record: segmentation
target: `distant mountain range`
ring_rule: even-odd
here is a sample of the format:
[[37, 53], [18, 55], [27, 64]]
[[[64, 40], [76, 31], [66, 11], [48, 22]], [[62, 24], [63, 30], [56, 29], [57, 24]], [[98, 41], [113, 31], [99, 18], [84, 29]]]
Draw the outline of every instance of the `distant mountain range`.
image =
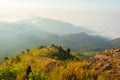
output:
[[111, 40], [100, 36], [92, 35], [93, 33], [94, 35], [94, 31], [88, 30], [81, 27], [77, 27], [69, 23], [59, 21], [55, 20], [52, 20], [44, 18], [38, 17], [34, 17], [36, 18], [25, 19], [10, 23], [4, 22], [0, 22], [0, 38], [1, 36], [0, 43], [0, 56], [11, 56], [14, 54], [19, 53], [23, 50], [28, 48], [32, 48], [36, 46], [43, 45], [47, 45], [54, 44], [59, 46], [63, 46], [65, 48], [71, 48], [72, 51], [80, 52], [89, 51], [98, 51], [111, 48], [114, 47], [120, 47], [120, 39], [116, 39], [111, 41]]

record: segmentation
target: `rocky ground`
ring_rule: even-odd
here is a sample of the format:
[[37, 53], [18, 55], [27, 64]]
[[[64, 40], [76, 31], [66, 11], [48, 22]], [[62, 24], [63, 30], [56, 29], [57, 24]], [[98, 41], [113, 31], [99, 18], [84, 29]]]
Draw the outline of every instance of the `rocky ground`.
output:
[[97, 71], [99, 72], [97, 73], [103, 75], [111, 80], [120, 80], [120, 48], [113, 48], [115, 49], [107, 50], [103, 51], [96, 54], [95, 57], [85, 60], [85, 62], [88, 62], [88, 68], [93, 68]]

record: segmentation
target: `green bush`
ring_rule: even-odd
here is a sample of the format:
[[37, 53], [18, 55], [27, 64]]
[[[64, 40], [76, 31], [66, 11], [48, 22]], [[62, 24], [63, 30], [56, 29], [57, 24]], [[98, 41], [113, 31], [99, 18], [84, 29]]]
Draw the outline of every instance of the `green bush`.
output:
[[30, 80], [48, 80], [48, 77], [43, 73], [42, 73], [40, 69], [38, 69], [34, 70], [31, 74], [30, 72], [29, 79]]

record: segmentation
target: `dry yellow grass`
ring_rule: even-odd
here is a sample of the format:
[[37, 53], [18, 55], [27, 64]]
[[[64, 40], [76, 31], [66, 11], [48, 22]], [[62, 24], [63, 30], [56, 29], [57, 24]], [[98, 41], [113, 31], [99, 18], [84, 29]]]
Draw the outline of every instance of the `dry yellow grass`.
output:
[[[55, 53], [60, 51], [54, 47], [47, 46], [49, 47], [45, 48], [44, 48], [41, 50], [35, 48], [35, 49], [30, 50], [30, 52], [25, 52], [25, 53], [11, 59], [6, 60], [3, 65], [0, 66], [0, 70], [8, 68], [9, 71], [9, 67], [11, 70], [12, 68], [13, 72], [12, 74], [14, 74], [14, 71], [18, 73], [15, 74], [16, 77], [12, 77], [16, 80], [23, 80], [25, 79], [26, 69], [28, 65], [30, 65], [32, 69], [34, 75], [31, 76], [34, 77], [39, 78], [39, 79], [36, 80], [39, 80], [40, 79], [41, 75], [43, 77], [48, 77], [50, 78], [46, 78], [42, 80], [105, 80], [104, 77], [100, 76], [98, 76], [96, 71], [93, 69], [88, 69], [87, 62], [71, 61], [72, 60], [65, 61], [61, 61], [64, 64], [64, 65], [56, 67], [49, 73], [43, 74], [45, 73], [44, 69], [46, 65], [50, 63], [55, 61], [56, 62], [61, 62], [58, 60], [56, 60], [51, 58], [40, 56], [39, 55], [43, 53], [43, 54], [46, 53], [44, 54], [51, 53]], [[0, 71], [0, 77], [4, 78], [3, 80], [5, 79], [6, 76], [3, 75]], [[37, 70], [38, 70], [38, 72], [34, 71]], [[38, 74], [41, 73], [40, 75]], [[10, 76], [9, 78], [11, 79]], [[30, 79], [33, 80], [35, 79]], [[6, 73], [7, 75], [7, 72]], [[1, 75], [2, 74], [2, 77]]]

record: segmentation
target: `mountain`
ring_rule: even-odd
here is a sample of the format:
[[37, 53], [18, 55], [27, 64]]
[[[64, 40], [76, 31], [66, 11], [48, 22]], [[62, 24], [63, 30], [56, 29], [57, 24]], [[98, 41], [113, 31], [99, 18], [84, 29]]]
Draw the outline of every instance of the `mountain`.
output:
[[116, 38], [118, 39], [113, 39], [112, 42], [113, 47], [120, 47], [120, 38]]
[[94, 68], [97, 72], [98, 70], [98, 74], [102, 74], [103, 75], [110, 80], [119, 80], [120, 78], [120, 48], [112, 48], [114, 49], [106, 50], [102, 51], [96, 54], [95, 57], [91, 58], [87, 60], [84, 61], [88, 62], [89, 65], [87, 66], [90, 68]]

